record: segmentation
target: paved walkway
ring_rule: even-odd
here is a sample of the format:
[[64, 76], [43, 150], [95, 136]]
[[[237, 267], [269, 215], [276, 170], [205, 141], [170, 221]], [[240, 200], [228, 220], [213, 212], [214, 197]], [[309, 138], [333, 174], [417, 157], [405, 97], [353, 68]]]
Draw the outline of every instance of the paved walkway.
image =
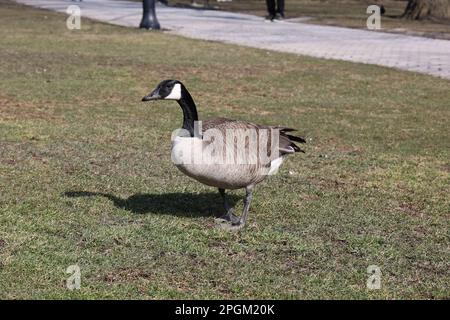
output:
[[[276, 23], [265, 22], [262, 18], [250, 15], [210, 10], [198, 10], [167, 7], [157, 3], [157, 15], [162, 27], [171, 33], [193, 38], [219, 41], [253, 47], [306, 55], [317, 57], [373, 64], [420, 72], [450, 79], [450, 41], [370, 31], [336, 27], [311, 25], [303, 23], [284, 22]], [[111, 0], [85, 0], [81, 2], [73, 2], [69, 0], [16, 0], [17, 2], [61, 12], [65, 12], [68, 5], [76, 4], [81, 7], [82, 16], [124, 26], [138, 26], [142, 15], [142, 3], [138, 2]]]

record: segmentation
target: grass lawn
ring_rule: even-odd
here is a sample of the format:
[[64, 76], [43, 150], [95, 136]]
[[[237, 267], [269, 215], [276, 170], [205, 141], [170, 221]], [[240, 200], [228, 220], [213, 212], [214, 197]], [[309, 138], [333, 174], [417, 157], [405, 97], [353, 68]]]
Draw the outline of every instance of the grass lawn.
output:
[[[309, 23], [331, 25], [363, 29], [366, 29], [366, 21], [369, 16], [366, 12], [368, 5], [384, 3], [386, 14], [382, 17], [381, 22], [382, 31], [387, 32], [404, 33], [444, 39], [450, 39], [450, 21], [435, 21], [431, 20], [417, 21], [411, 21], [398, 18], [404, 11], [406, 7], [407, 1], [395, 0], [285, 0], [285, 13], [287, 18], [309, 17], [312, 19], [304, 22]], [[210, 0], [210, 5], [223, 10], [247, 13], [262, 16], [267, 15], [266, 1], [262, 0], [233, 0], [230, 2], [218, 2]], [[168, 0], [170, 5], [183, 6], [190, 6], [193, 0]], [[206, 2], [202, 0], [196, 0], [196, 3], [202, 5]]]
[[[450, 298], [449, 201], [450, 81], [376, 66], [324, 60], [203, 41], [82, 20], [82, 31], [66, 30], [64, 15], [23, 7], [0, 0], [0, 298], [126, 298], [149, 299], [174, 298], [427, 298]], [[142, 103], [140, 99], [162, 79], [177, 78], [186, 83], [198, 105], [201, 118], [224, 116], [268, 124], [280, 124], [295, 127], [307, 138], [306, 153], [290, 157], [277, 175], [269, 178], [257, 188], [250, 211], [248, 228], [234, 234], [214, 227], [214, 216], [224, 213], [218, 192], [184, 176], [170, 162], [170, 135], [181, 123], [181, 111], [175, 102]], [[76, 264], [82, 269], [81, 290], [68, 291], [65, 286], [67, 266]], [[381, 267], [381, 290], [366, 289], [368, 265]], [[243, 191], [231, 193], [240, 211]]]

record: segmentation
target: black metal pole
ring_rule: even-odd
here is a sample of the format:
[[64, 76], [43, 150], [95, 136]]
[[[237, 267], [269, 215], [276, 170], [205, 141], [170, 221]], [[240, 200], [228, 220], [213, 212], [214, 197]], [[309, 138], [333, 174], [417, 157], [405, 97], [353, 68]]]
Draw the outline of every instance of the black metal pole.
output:
[[160, 25], [158, 21], [156, 16], [155, 5], [156, 0], [143, 0], [143, 16], [139, 27], [141, 28], [158, 30], [160, 29]]

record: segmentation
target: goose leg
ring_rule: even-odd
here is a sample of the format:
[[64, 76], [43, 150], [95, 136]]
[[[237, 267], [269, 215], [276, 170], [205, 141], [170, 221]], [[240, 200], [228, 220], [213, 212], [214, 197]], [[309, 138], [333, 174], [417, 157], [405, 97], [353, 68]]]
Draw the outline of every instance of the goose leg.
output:
[[219, 193], [221, 194], [223, 201], [224, 206], [226, 213], [218, 219], [221, 219], [232, 223], [233, 224], [239, 223], [240, 219], [233, 214], [233, 209], [229, 204], [226, 197], [224, 189], [219, 188]]
[[253, 185], [251, 185], [246, 187], [246, 197], [244, 201], [244, 207], [243, 212], [240, 219], [237, 223], [233, 223], [233, 226], [237, 227], [239, 229], [243, 227], [244, 227], [245, 224], [247, 219], [250, 203], [251, 203], [253, 195]]

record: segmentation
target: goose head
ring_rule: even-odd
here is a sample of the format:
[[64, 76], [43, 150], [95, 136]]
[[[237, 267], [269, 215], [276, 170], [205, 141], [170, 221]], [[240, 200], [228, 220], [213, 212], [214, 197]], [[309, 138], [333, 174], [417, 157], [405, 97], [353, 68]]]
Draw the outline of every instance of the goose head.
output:
[[182, 88], [183, 86], [181, 82], [177, 80], [165, 80], [160, 82], [154, 90], [144, 97], [143, 96], [142, 101], [163, 100], [180, 100], [182, 97]]
[[181, 82], [177, 80], [165, 80], [160, 82], [154, 90], [144, 97], [143, 96], [142, 101], [165, 100], [175, 100], [180, 106], [183, 112], [183, 124], [182, 128], [189, 131], [192, 138], [194, 135], [195, 121], [198, 121], [198, 117], [197, 110], [196, 106], [189, 92]]

